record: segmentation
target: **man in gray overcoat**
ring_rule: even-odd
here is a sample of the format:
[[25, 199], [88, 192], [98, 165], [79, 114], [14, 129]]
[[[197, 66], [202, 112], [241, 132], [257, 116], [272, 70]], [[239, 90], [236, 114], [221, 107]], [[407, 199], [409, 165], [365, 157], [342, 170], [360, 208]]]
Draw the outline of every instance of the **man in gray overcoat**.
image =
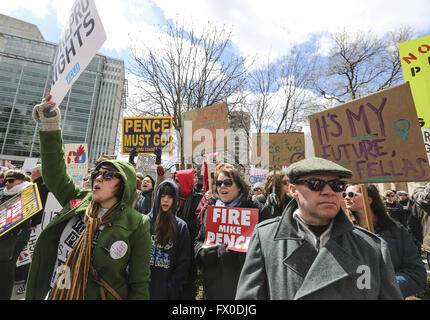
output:
[[290, 166], [287, 171], [287, 176], [290, 182], [290, 192], [293, 199], [286, 208], [282, 216], [260, 223], [255, 229], [249, 245], [245, 263], [238, 283], [236, 299], [393, 299], [403, 299], [396, 280], [388, 248], [383, 240], [367, 230], [354, 226], [346, 216], [340, 206], [342, 200], [341, 195], [347, 185], [342, 179], [352, 178], [351, 171], [326, 159], [318, 158], [307, 158]]

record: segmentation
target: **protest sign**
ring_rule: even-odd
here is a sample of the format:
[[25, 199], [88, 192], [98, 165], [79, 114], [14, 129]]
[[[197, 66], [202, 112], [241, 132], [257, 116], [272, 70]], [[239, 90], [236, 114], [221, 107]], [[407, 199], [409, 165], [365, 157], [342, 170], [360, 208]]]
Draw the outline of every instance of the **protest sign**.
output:
[[[221, 156], [225, 150], [229, 150], [230, 142], [228, 115], [227, 103], [220, 104], [203, 108], [197, 109], [183, 113], [183, 130], [184, 152], [184, 156], [187, 161], [192, 158], [200, 156], [203, 154], [217, 153], [217, 155]], [[201, 141], [203, 137], [205, 139]]]
[[88, 171], [88, 158], [87, 153], [88, 147], [85, 143], [83, 144], [66, 144], [64, 145], [66, 165], [68, 173], [72, 176], [73, 181], [82, 188], [83, 186], [83, 178], [87, 175]]
[[136, 154], [154, 154], [154, 151], [158, 148], [162, 148], [164, 153], [165, 152], [172, 154], [173, 150], [172, 137], [172, 131], [173, 117], [123, 117], [122, 130], [122, 145], [121, 154], [127, 154], [131, 153], [134, 147]]
[[426, 128], [430, 128], [430, 36], [420, 38], [404, 42], [403, 42], [398, 45], [403, 74], [405, 82], [409, 81], [411, 88], [411, 90], [421, 127]]
[[104, 42], [106, 41], [106, 35], [97, 11], [94, 0], [76, 0], [71, 9], [67, 23], [61, 35], [58, 47], [53, 64], [53, 78], [50, 92], [52, 96], [51, 101], [55, 101], [58, 107], [73, 84], [83, 72]]
[[[252, 149], [252, 158], [251, 162], [256, 165], [258, 165], [258, 151], [263, 152], [263, 148], [268, 148], [269, 156], [268, 161], [268, 165], [278, 167], [289, 166], [293, 163], [305, 158], [305, 138], [303, 132], [290, 132], [288, 133], [269, 133], [269, 140], [268, 145], [264, 141], [264, 133], [253, 134]], [[263, 139], [263, 142], [260, 140]]]
[[427, 129], [422, 129], [423, 136], [425, 147], [429, 161], [430, 164], [430, 128], [425, 128]]
[[35, 227], [37, 228], [31, 231], [30, 238], [26, 246], [25, 246], [20, 254], [16, 264], [17, 267], [27, 264], [31, 262], [34, 251], [35, 245], [39, 236], [44, 228], [59, 214], [62, 209], [62, 207], [52, 193], [50, 192], [47, 197], [47, 200], [45, 204], [44, 211], [41, 223]]
[[426, 181], [430, 180], [430, 170], [416, 111], [408, 82], [341, 105], [309, 116], [310, 125], [314, 144], [315, 155], [335, 162], [351, 170], [354, 174], [351, 182], [364, 183]]
[[266, 180], [268, 173], [269, 175], [269, 170], [264, 169], [252, 168], [246, 168], [245, 171], [245, 181], [249, 183], [251, 185], [253, 185], [257, 183], [262, 183]]
[[205, 239], [203, 246], [205, 248], [217, 245], [226, 244], [228, 250], [243, 252], [247, 252], [250, 238], [255, 227], [258, 223], [258, 209], [226, 207], [213, 207], [209, 206], [207, 210], [206, 232]]
[[31, 217], [42, 209], [42, 206], [37, 186], [36, 184], [33, 184], [15, 196], [7, 201], [0, 205], [0, 237]]
[[35, 167], [36, 166], [39, 159], [37, 158], [26, 158], [24, 161], [24, 162], [23, 166], [21, 170], [25, 172], [32, 172], [32, 171]]

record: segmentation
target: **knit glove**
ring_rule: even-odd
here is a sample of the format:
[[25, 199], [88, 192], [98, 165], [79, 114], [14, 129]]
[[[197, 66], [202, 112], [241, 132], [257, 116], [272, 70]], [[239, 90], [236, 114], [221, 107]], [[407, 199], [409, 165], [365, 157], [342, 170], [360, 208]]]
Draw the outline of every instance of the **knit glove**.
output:
[[52, 131], [59, 130], [60, 126], [61, 116], [59, 108], [55, 104], [55, 102], [50, 102], [51, 96], [49, 93], [42, 101], [42, 103], [35, 106], [32, 113], [34, 120], [42, 125], [42, 131]]
[[275, 193], [272, 193], [268, 196], [267, 201], [268, 205], [273, 206], [280, 206], [280, 201], [278, 197]]

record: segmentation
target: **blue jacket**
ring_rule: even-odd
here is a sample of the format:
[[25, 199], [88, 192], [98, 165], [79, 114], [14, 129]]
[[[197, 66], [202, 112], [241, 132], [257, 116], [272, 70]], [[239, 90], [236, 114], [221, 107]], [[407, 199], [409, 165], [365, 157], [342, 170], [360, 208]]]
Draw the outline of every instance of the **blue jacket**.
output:
[[169, 180], [165, 180], [158, 186], [154, 200], [152, 209], [148, 216], [150, 220], [150, 228], [153, 242], [150, 261], [151, 274], [150, 289], [150, 299], [154, 300], [177, 299], [181, 299], [184, 286], [187, 280], [188, 274], [188, 269], [190, 265], [190, 239], [187, 224], [181, 219], [175, 216], [176, 229], [173, 242], [163, 247], [155, 241], [155, 223], [159, 210], [160, 195], [159, 190], [165, 184], [169, 184], [173, 186], [176, 192], [172, 208], [173, 212], [176, 212], [179, 199], [179, 191], [175, 183]]
[[397, 281], [398, 283], [404, 298], [406, 297], [415, 295], [423, 290], [427, 281], [427, 277], [426, 270], [416, 246], [413, 241], [412, 237], [404, 227], [396, 223], [396, 225], [382, 231], [376, 230], [376, 234], [386, 241], [388, 246]]

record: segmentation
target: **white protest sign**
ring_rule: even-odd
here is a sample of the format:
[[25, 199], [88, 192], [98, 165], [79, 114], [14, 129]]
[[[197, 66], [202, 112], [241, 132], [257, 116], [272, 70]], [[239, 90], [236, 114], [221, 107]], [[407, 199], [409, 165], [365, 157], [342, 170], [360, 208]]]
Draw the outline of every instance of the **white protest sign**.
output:
[[32, 172], [32, 171], [35, 167], [36, 166], [39, 159], [37, 158], [26, 158], [24, 161], [24, 162], [23, 166], [21, 170], [25, 172]]
[[426, 129], [422, 129], [423, 136], [425, 147], [429, 161], [430, 164], [430, 128], [424, 128]]
[[58, 47], [53, 64], [53, 79], [50, 92], [52, 96], [51, 101], [56, 102], [58, 107], [73, 84], [88, 65], [99, 49], [106, 40], [106, 35], [95, 5], [94, 0], [76, 0], [70, 12], [68, 21], [61, 35]]
[[37, 225], [35, 230], [31, 230], [30, 238], [27, 244], [23, 249], [18, 258], [16, 265], [18, 267], [27, 264], [31, 262], [34, 251], [35, 245], [39, 236], [44, 228], [59, 214], [62, 209], [62, 207], [51, 192], [48, 195], [47, 200], [45, 204], [43, 216], [41, 224]]
[[68, 172], [72, 177], [73, 181], [80, 187], [83, 188], [83, 179], [88, 173], [88, 147], [86, 143], [81, 144], [64, 144], [65, 156], [66, 164]]

